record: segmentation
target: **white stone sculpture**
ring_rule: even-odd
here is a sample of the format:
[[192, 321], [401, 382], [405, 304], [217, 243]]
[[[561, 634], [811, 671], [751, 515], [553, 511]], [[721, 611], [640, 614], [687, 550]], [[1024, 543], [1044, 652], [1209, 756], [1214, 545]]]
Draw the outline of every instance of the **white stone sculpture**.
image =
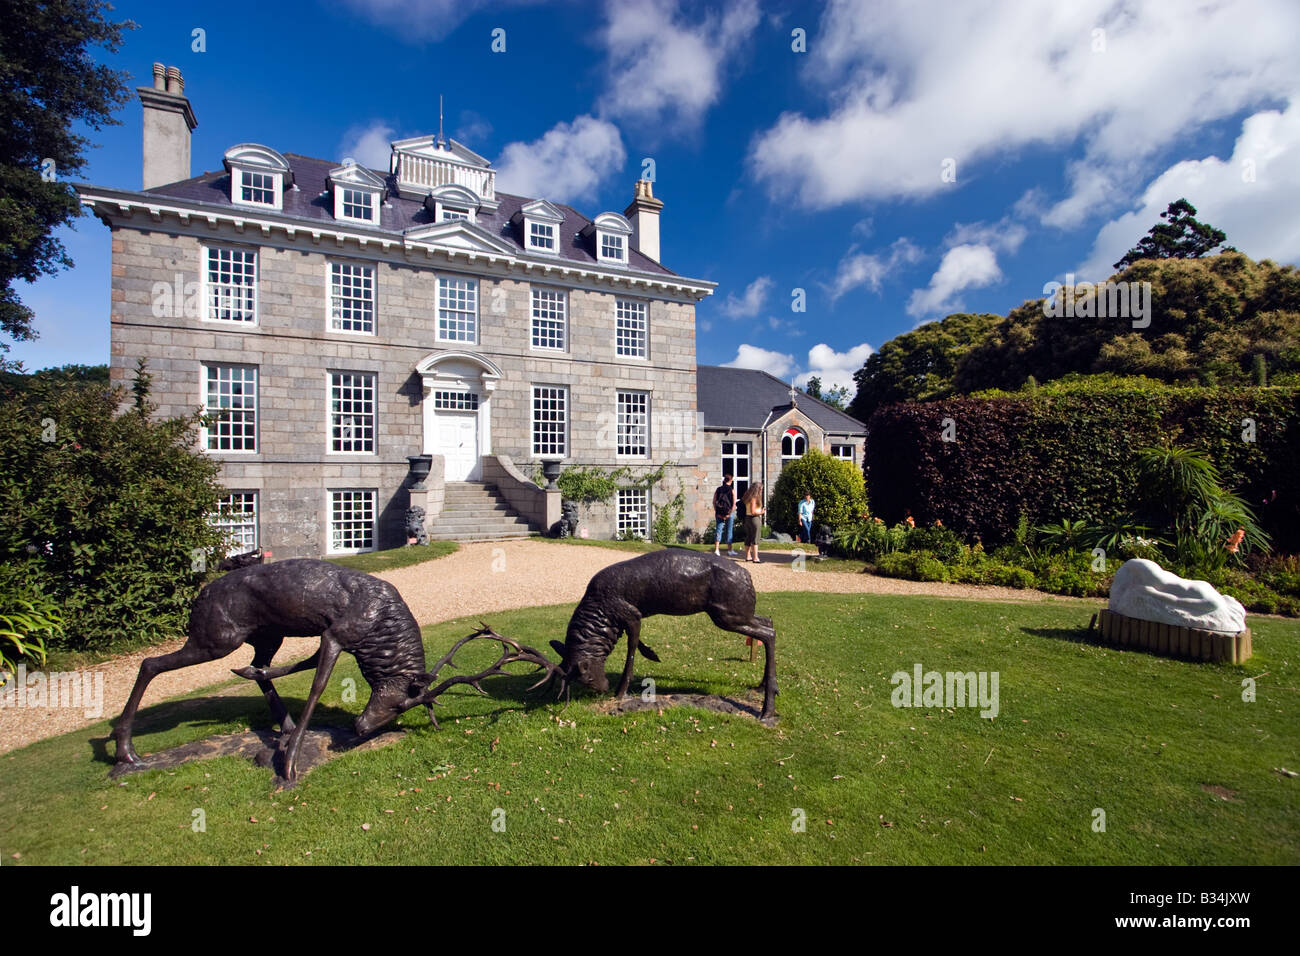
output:
[[1221, 594], [1206, 581], [1183, 579], [1165, 570], [1151, 560], [1133, 559], [1124, 563], [1115, 574], [1110, 593], [1108, 610], [1132, 618], [1217, 632], [1234, 634], [1245, 630], [1245, 609], [1235, 598]]

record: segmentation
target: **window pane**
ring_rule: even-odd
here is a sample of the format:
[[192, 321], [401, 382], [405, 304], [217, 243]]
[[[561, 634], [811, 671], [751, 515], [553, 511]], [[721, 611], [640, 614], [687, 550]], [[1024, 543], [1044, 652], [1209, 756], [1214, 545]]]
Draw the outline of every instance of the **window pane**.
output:
[[375, 449], [375, 398], [376, 378], [375, 374], [357, 373], [332, 373], [331, 378], [331, 450], [337, 452], [373, 453]]
[[208, 266], [207, 280], [208, 292], [208, 318], [212, 320], [255, 322], [256, 252], [224, 248], [209, 248], [207, 252]]
[[257, 381], [257, 368], [253, 366], [219, 365], [205, 365], [206, 391], [205, 413], [221, 412], [221, 418], [207, 426], [207, 449], [214, 451], [256, 451]]
[[472, 342], [476, 341], [477, 284], [474, 280], [451, 278], [439, 278], [438, 327], [438, 340]]
[[337, 552], [373, 550], [376, 491], [372, 490], [331, 491], [330, 551]]
[[649, 455], [648, 426], [648, 417], [649, 395], [643, 392], [628, 392], [618, 391], [617, 396], [617, 455], [643, 456]]
[[560, 387], [535, 387], [533, 389], [533, 452], [534, 456], [567, 457], [567, 389]]
[[647, 314], [646, 303], [632, 300], [618, 299], [616, 303], [616, 355], [642, 358], [646, 357], [647, 323]]
[[339, 331], [374, 333], [374, 306], [375, 292], [373, 267], [353, 264], [331, 263], [331, 330]]
[[534, 348], [542, 348], [564, 350], [566, 346], [566, 297], [564, 291], [541, 289], [532, 289], [532, 344]]

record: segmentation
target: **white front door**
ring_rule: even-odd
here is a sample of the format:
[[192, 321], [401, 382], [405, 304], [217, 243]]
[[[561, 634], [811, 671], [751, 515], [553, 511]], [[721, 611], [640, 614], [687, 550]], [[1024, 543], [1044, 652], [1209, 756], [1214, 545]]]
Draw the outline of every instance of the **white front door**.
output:
[[473, 480], [477, 477], [479, 461], [477, 439], [477, 412], [458, 413], [439, 411], [437, 415], [438, 446], [434, 452], [445, 456], [445, 481], [460, 481]]

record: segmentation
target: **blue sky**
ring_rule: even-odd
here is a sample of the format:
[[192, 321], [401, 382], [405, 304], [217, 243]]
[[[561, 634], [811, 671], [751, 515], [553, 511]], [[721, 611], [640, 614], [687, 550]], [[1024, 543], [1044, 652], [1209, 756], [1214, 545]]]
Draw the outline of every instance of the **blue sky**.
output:
[[[697, 309], [699, 362], [738, 363], [802, 380], [810, 373], [844, 385], [875, 345], [953, 311], [1005, 312], [1069, 273], [1100, 280], [1173, 199], [1184, 195], [1244, 253], [1287, 263], [1300, 262], [1300, 67], [1291, 45], [1300, 32], [1300, 5], [1289, 0], [1216, 3], [1037, 2], [761, 3], [745, 0], [697, 4], [676, 0], [490, 4], [464, 0], [341, 0], [337, 2], [185, 4], [122, 1], [113, 15], [138, 23], [118, 53], [95, 55], [147, 86], [154, 60], [181, 67], [199, 125], [192, 140], [193, 174], [218, 167], [227, 147], [258, 141], [281, 151], [385, 166], [389, 140], [437, 130], [439, 93], [445, 97], [445, 131], [495, 162], [500, 190], [572, 203], [589, 215], [625, 208], [646, 159], [654, 159], [655, 195], [663, 200], [662, 261], [674, 271], [720, 284]], [[108, 360], [109, 232], [91, 217], [60, 233], [77, 266], [18, 291], [36, 313], [40, 339], [12, 347], [29, 368]], [[117, 125], [96, 133], [85, 182], [139, 188], [141, 109], [133, 94]], [[795, 289], [805, 290], [806, 312], [791, 311]], [[194, 30], [204, 30], [205, 51], [195, 51]]]

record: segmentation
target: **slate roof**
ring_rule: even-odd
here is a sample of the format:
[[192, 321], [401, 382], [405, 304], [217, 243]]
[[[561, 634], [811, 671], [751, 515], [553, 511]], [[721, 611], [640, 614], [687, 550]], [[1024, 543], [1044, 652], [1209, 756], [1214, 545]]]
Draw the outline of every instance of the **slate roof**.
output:
[[[333, 215], [333, 200], [327, 192], [329, 172], [340, 163], [284, 152], [284, 157], [290, 165], [297, 189], [284, 188], [282, 215], [327, 224], [339, 223]], [[230, 199], [230, 174], [223, 169], [180, 181], [151, 188], [143, 193], [248, 211], [248, 206], [235, 206]], [[378, 231], [399, 235], [408, 228], [434, 223], [433, 216], [418, 199], [404, 199], [396, 193], [396, 175], [382, 170], [370, 170], [388, 183]], [[593, 244], [576, 234], [592, 221], [570, 206], [551, 201], [566, 217], [561, 225], [559, 258], [587, 266], [617, 269], [621, 267], [597, 262]], [[479, 212], [475, 221], [478, 226], [510, 242], [522, 254], [537, 258], [549, 258], [525, 251], [520, 230], [509, 221], [532, 198], [515, 196], [498, 191], [495, 196], [500, 205], [495, 213]], [[631, 248], [627, 267], [629, 271], [671, 276], [678, 275]], [[346, 221], [348, 228], [375, 228]]]
[[[720, 366], [698, 365], [697, 370], [697, 405], [706, 428], [730, 428], [759, 430], [770, 412], [774, 421], [790, 409], [790, 385], [764, 371]], [[865, 424], [815, 398], [800, 393], [797, 399], [798, 409], [830, 434], [865, 436]]]

